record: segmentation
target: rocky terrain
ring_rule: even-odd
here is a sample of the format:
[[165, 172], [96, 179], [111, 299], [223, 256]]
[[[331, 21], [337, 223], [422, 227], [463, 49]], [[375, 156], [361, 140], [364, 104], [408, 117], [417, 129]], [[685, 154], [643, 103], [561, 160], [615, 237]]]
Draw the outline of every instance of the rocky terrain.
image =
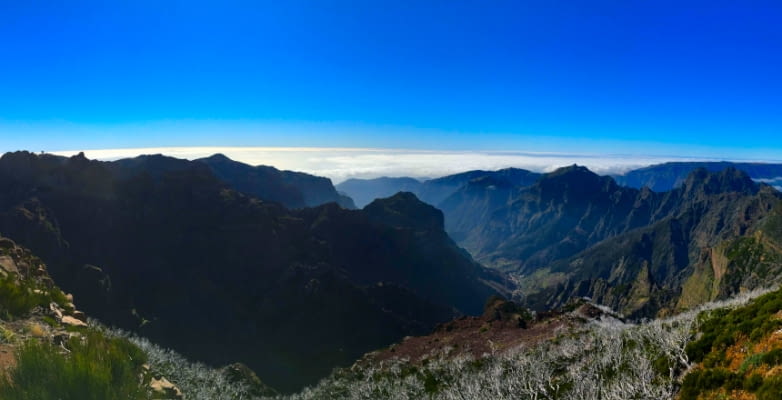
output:
[[483, 314], [479, 316], [464, 316], [439, 325], [427, 336], [407, 337], [401, 342], [384, 349], [367, 354], [358, 364], [371, 365], [394, 359], [403, 359], [419, 365], [440, 358], [454, 359], [464, 357], [479, 358], [489, 354], [496, 354], [522, 346], [533, 346], [602, 317], [618, 319], [617, 315], [604, 308], [600, 308], [583, 299], [574, 298], [563, 308], [545, 312], [535, 313], [510, 301], [495, 296], [487, 302]]

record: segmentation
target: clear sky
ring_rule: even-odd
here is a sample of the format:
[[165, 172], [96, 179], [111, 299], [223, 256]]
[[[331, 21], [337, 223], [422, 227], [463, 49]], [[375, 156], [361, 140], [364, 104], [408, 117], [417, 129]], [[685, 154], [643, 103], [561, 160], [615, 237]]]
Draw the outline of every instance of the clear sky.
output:
[[782, 159], [782, 1], [599, 1], [453, 1], [314, 1], [78, 1], [4, 0], [0, 2], [0, 151], [23, 149], [38, 151], [174, 146], [268, 146], [388, 148], [405, 149], [543, 151]]

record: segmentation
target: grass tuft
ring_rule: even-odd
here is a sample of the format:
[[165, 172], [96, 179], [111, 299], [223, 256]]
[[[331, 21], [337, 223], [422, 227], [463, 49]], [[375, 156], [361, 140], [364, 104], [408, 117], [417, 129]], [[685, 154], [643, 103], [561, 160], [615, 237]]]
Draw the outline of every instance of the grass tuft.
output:
[[108, 338], [98, 332], [89, 331], [82, 337], [74, 337], [67, 343], [68, 351], [53, 345], [32, 339], [19, 348], [17, 352], [17, 366], [5, 377], [0, 377], [0, 399], [9, 400], [137, 400], [146, 398], [146, 393], [141, 381], [141, 366], [147, 359], [142, 351], [126, 340], [118, 338]]

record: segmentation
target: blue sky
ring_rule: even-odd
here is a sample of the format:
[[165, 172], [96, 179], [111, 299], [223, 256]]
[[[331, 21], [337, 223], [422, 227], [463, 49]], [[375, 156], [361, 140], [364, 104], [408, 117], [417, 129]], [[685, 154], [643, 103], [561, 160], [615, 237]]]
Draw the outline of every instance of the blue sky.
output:
[[667, 155], [782, 160], [782, 4], [778, 1], [415, 1], [78, 1], [0, 1], [0, 149], [61, 150], [187, 146], [365, 147], [404, 149], [542, 151]]

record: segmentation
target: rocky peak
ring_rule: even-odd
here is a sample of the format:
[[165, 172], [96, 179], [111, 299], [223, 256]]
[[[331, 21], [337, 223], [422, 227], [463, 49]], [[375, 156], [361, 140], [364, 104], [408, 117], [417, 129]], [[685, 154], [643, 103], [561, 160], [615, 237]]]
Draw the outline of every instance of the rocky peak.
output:
[[73, 163], [88, 163], [90, 160], [86, 157], [84, 152], [79, 152], [79, 153], [69, 158], [69, 160]]

